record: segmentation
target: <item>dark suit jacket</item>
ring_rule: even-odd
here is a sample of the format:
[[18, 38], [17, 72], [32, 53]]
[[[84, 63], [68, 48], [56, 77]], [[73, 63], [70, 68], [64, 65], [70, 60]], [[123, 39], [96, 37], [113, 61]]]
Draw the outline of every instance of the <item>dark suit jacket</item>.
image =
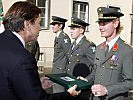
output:
[[70, 95], [68, 92], [60, 93], [58, 96], [57, 94], [49, 95], [42, 89], [41, 84], [39, 77], [38, 70], [36, 63], [36, 61], [32, 55], [25, 49], [19, 39], [11, 32], [6, 30], [6, 31], [1, 34], [0, 35], [0, 57], [1, 55], [0, 64], [0, 100], [69, 100]]
[[112, 48], [107, 54], [107, 56], [105, 56], [104, 43], [100, 44], [97, 48], [96, 51], [95, 62], [96, 68], [96, 72], [91, 74], [95, 75], [95, 78], [94, 83], [96, 84], [100, 84], [104, 85], [107, 89], [108, 91], [108, 95], [101, 97], [98, 98], [100, 99], [93, 99], [96, 100], [127, 100], [127, 98], [128, 94], [127, 94], [130, 89], [133, 89], [133, 48], [126, 44], [120, 37], [116, 42]]

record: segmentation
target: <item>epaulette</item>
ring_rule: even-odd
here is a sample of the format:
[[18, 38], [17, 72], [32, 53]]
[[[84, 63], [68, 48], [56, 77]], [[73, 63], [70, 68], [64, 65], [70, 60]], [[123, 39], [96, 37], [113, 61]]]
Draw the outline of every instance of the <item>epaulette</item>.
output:
[[62, 32], [64, 33], [62, 34], [66, 36], [66, 33]]
[[124, 43], [131, 47], [132, 49], [133, 47], [133, 46], [128, 43], [125, 41], [124, 42]]
[[94, 43], [89, 39], [87, 37], [87, 39], [90, 43]]

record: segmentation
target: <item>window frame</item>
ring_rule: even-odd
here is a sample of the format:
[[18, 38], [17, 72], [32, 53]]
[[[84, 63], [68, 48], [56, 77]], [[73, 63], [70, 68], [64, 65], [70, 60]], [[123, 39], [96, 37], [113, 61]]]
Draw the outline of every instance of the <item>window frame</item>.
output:
[[[73, 5], [72, 12], [72, 16], [77, 17], [81, 19], [82, 20], [83, 20], [88, 23], [89, 23], [89, 3], [88, 2], [83, 0], [84, 1], [78, 0], [73, 0]], [[74, 16], [74, 12], [77, 12], [75, 11], [77, 10], [74, 11], [74, 4], [78, 4], [77, 15], [78, 16]], [[85, 12], [81, 11], [80, 7], [81, 9], [81, 5], [85, 6], [86, 4], [86, 11]], [[79, 13], [85, 13], [84, 17], [85, 19], [85, 20], [80, 18], [80, 17], [82, 15]], [[86, 31], [89, 31], [89, 26], [87, 26], [86, 29]]]
[[[44, 14], [44, 16], [41, 15], [41, 23], [43, 23], [43, 25], [41, 25], [41, 30], [48, 30], [49, 29], [50, 17], [50, 0], [45, 0], [45, 7], [39, 6], [38, 7], [38, 2], [41, 0], [35, 0], [35, 2], [30, 1], [33, 3], [39, 8], [43, 11], [42, 9], [45, 9]], [[44, 23], [43, 20], [42, 19], [44, 19]], [[29, 1], [31, 0], [26, 0]], [[42, 13], [43, 13], [43, 12], [42, 11]]]

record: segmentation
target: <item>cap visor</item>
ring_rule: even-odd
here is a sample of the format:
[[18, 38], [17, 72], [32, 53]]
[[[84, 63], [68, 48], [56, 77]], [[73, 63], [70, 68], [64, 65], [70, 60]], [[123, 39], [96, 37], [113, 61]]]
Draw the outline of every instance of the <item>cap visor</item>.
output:
[[67, 27], [78, 27], [78, 28], [82, 26], [74, 25], [70, 25]]
[[95, 22], [108, 22], [113, 20], [115, 19], [100, 19]]
[[59, 24], [57, 22], [51, 22], [50, 25], [52, 25]]

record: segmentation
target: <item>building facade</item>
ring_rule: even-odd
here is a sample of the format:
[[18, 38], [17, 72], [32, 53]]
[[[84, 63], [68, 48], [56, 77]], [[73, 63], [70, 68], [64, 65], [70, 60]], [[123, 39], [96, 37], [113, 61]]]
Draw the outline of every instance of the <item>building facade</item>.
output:
[[[41, 53], [40, 60], [38, 63], [39, 66], [43, 66], [52, 67], [53, 51], [54, 39], [55, 35], [52, 31], [49, 23], [51, 22], [51, 16], [59, 16], [68, 19], [68, 21], [64, 30], [70, 37], [70, 30], [68, 26], [71, 22], [71, 17], [73, 16], [77, 16], [77, 17], [82, 19], [90, 24], [89, 28], [88, 26], [85, 34], [87, 38], [97, 44], [98, 45], [103, 41], [105, 40], [100, 37], [100, 31], [99, 33], [98, 25], [96, 22], [98, 18], [97, 13], [97, 8], [100, 6], [107, 6], [111, 5], [112, 6], [116, 6], [121, 8], [121, 12], [125, 14], [124, 17], [121, 18], [122, 25], [125, 27], [120, 35], [127, 43], [130, 43], [131, 31], [131, 22], [130, 15], [129, 15], [132, 11], [132, 0], [127, 0], [129, 1], [123, 0], [26, 0], [28, 1], [32, 2], [38, 6], [42, 11], [43, 12], [41, 16], [42, 16], [42, 24], [41, 22], [42, 29], [40, 32], [40, 34], [38, 40], [40, 47]], [[14, 2], [18, 1], [20, 0], [2, 0], [4, 12], [4, 15], [8, 9]], [[25, 1], [25, 0], [21, 0], [21, 1]], [[127, 4], [128, 2], [128, 6]]]

